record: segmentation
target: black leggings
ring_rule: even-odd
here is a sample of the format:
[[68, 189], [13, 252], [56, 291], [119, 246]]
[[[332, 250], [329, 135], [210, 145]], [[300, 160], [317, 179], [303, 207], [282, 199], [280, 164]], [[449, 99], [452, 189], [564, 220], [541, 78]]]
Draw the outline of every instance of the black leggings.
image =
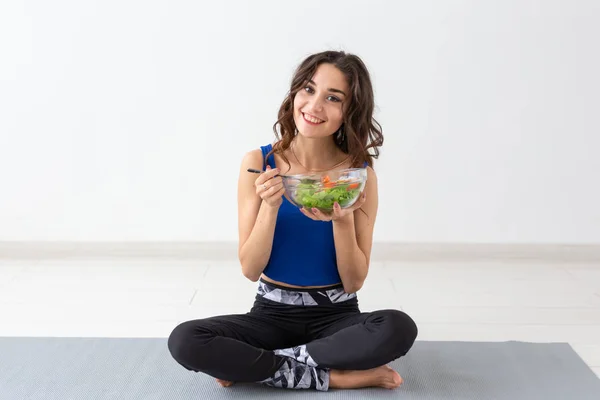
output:
[[412, 346], [417, 336], [417, 328], [413, 320], [406, 314], [397, 310], [383, 310], [360, 313], [356, 294], [345, 294], [341, 285], [324, 289], [290, 289], [261, 280], [252, 310], [245, 314], [217, 316], [204, 319], [183, 322], [174, 329], [168, 340], [168, 348], [175, 360], [188, 370], [205, 373], [213, 377], [234, 382], [259, 382], [274, 387], [328, 389], [330, 369], [347, 370], [364, 370], [384, 365], [406, 354]]

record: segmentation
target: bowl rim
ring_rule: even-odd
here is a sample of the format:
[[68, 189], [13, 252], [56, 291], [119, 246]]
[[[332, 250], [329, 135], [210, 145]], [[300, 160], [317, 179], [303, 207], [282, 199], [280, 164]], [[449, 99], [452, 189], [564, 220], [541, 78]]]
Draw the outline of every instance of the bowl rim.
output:
[[346, 168], [338, 170], [331, 170], [309, 174], [298, 174], [288, 175], [288, 174], [280, 176], [284, 179], [293, 178], [298, 179], [302, 177], [306, 178], [311, 177], [317, 176], [322, 177], [320, 176], [326, 175], [330, 173], [342, 173], [354, 171], [360, 171], [367, 170], [367, 167], [357, 167], [355, 168]]

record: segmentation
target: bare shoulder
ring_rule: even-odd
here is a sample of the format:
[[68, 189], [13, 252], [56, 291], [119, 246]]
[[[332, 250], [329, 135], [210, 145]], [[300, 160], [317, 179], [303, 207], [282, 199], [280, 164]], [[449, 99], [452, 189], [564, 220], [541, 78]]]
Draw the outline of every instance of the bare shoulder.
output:
[[242, 159], [241, 166], [242, 169], [245, 170], [249, 168], [257, 169], [261, 170], [263, 166], [263, 155], [261, 149], [254, 149], [245, 153]]
[[249, 236], [254, 226], [261, 203], [261, 199], [256, 193], [255, 184], [258, 174], [251, 173], [246, 170], [250, 168], [262, 170], [263, 162], [263, 158], [261, 149], [256, 149], [246, 152], [242, 159], [239, 173], [238, 184], [238, 221], [239, 243], [240, 249]]
[[378, 179], [377, 175], [375, 171], [371, 166], [367, 166], [367, 181], [365, 187], [367, 198], [366, 202], [368, 203], [369, 199], [374, 200], [375, 206], [377, 204], [378, 184]]
[[263, 157], [261, 149], [254, 149], [245, 153], [242, 158], [239, 172], [238, 183], [239, 203], [245, 197], [256, 197], [254, 184], [259, 174], [248, 172], [248, 169], [262, 170], [263, 166]]
[[371, 166], [367, 166], [367, 180], [368, 184], [370, 182], [374, 183], [374, 186], [377, 186], [377, 175], [375, 171]]
[[354, 212], [357, 227], [364, 228], [365, 224], [368, 225], [373, 223], [377, 215], [379, 199], [378, 198], [378, 179], [375, 170], [371, 167], [367, 165], [367, 179], [364, 190], [366, 197], [365, 203], [359, 209]]

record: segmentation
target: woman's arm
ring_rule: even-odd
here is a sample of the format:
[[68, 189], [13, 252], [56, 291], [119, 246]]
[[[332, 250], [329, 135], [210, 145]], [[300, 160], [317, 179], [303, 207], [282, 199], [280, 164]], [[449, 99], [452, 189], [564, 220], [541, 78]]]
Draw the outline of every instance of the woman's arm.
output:
[[[277, 190], [277, 183], [281, 178], [270, 179], [266, 185], [272, 185], [274, 195], [268, 202], [263, 200], [257, 193], [255, 183], [258, 175], [247, 172], [247, 168], [262, 170], [263, 162], [262, 152], [257, 149], [246, 154], [242, 162], [238, 183], [238, 227], [239, 239], [238, 256], [241, 266], [243, 275], [252, 281], [258, 281], [270, 257], [272, 246], [277, 215], [281, 201], [277, 201], [277, 195], [281, 196], [283, 192]], [[264, 172], [265, 176], [272, 173]]]
[[367, 275], [370, 262], [374, 226], [378, 208], [378, 194], [377, 177], [374, 170], [368, 166], [367, 171], [367, 181], [364, 192], [367, 196], [361, 208], [341, 218], [332, 220], [338, 270], [346, 293], [355, 293], [362, 287]]

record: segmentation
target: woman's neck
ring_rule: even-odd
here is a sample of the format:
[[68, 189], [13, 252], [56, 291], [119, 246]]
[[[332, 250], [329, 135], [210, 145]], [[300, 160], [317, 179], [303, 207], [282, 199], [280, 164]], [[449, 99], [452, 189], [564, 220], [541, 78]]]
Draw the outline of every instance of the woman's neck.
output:
[[314, 172], [325, 171], [333, 168], [347, 157], [335, 144], [332, 137], [318, 138], [306, 138], [298, 134], [291, 144], [291, 151], [296, 161], [303, 167], [309, 171]]

